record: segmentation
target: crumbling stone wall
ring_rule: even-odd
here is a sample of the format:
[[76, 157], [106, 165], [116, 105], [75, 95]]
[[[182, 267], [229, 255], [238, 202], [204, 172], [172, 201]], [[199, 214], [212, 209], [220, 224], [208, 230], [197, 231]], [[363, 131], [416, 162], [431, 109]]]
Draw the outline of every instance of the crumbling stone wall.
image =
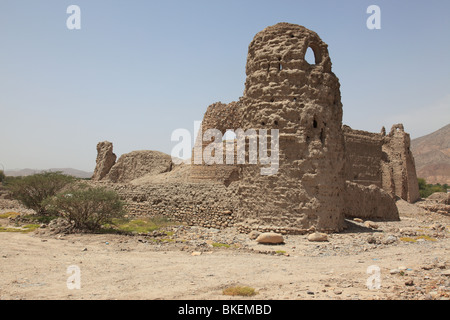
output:
[[173, 165], [171, 156], [161, 152], [148, 150], [143, 150], [141, 151], [134, 151], [122, 155], [114, 166], [110, 170], [105, 179], [112, 182], [119, 182], [121, 183], [128, 182], [146, 175], [154, 175], [170, 171]]
[[365, 186], [374, 185], [378, 187], [382, 187], [382, 178], [381, 165], [382, 153], [383, 137], [379, 134], [356, 130], [351, 129], [349, 126], [343, 126], [345, 142], [345, 158], [346, 158], [344, 174], [346, 180], [354, 182]]
[[[207, 108], [193, 152], [192, 163], [188, 165], [189, 173], [170, 176], [175, 171], [169, 155], [148, 151], [132, 152], [121, 157], [115, 164], [111, 143], [99, 143], [97, 164], [93, 180], [105, 183], [118, 191], [126, 201], [130, 215], [165, 215], [175, 220], [197, 225], [218, 228], [234, 226], [244, 233], [254, 230], [296, 234], [316, 230], [330, 232], [341, 231], [344, 226], [344, 217], [374, 218], [396, 220], [398, 216], [393, 196], [397, 195], [411, 202], [419, 197], [413, 157], [409, 149], [409, 137], [400, 125], [394, 127], [388, 135], [358, 131], [342, 125], [342, 107], [339, 80], [333, 72], [327, 46], [315, 32], [294, 24], [280, 23], [258, 33], [249, 46], [246, 69], [247, 78], [243, 98], [229, 104], [215, 103]], [[268, 130], [269, 154], [279, 147], [279, 161], [277, 170], [271, 175], [263, 175], [260, 169], [268, 167], [258, 159], [257, 164], [237, 164], [237, 142], [233, 141], [233, 164], [227, 164], [226, 148], [221, 156], [216, 153], [216, 147], [228, 145], [221, 138], [203, 141], [202, 133], [215, 128], [222, 136], [228, 130]], [[304, 58], [309, 47], [315, 54], [315, 64], [309, 64]], [[204, 156], [211, 150], [212, 156], [222, 160], [217, 163], [206, 163]], [[157, 176], [165, 174], [167, 179], [144, 179], [148, 175]], [[274, 144], [274, 129], [279, 130], [279, 145]], [[249, 159], [249, 138], [246, 144], [246, 159]]]
[[[228, 185], [233, 182], [239, 180], [239, 167], [231, 164], [227, 164], [226, 157], [226, 143], [221, 139], [216, 141], [214, 138], [204, 142], [203, 135], [208, 129], [218, 130], [222, 136], [229, 130], [234, 130], [240, 128], [241, 116], [241, 110], [242, 106], [240, 102], [233, 102], [226, 104], [219, 102], [209, 106], [206, 111], [199, 131], [195, 143], [192, 153], [191, 162], [192, 167], [191, 172], [191, 180], [201, 182], [210, 180], [222, 182]], [[223, 153], [221, 159], [221, 163], [206, 164], [204, 154], [208, 152], [208, 147], [213, 147], [212, 142], [218, 144], [222, 144]], [[233, 147], [233, 164], [237, 163], [236, 159], [237, 149], [235, 145]], [[214, 151], [208, 154], [214, 156]]]
[[174, 164], [173, 164], [171, 156], [161, 152], [148, 150], [134, 151], [122, 155], [116, 163], [116, 156], [113, 152], [113, 143], [106, 141], [98, 143], [97, 148], [97, 154], [96, 167], [92, 179], [94, 181], [108, 181], [116, 183], [122, 183], [129, 182], [135, 179], [143, 177], [147, 175], [155, 175], [172, 170]]
[[387, 136], [383, 127], [380, 134], [351, 129], [349, 126], [344, 126], [345, 147], [346, 159], [344, 174], [346, 180], [368, 186], [372, 184], [382, 188], [393, 197], [399, 197], [407, 201], [412, 203], [416, 201], [420, 198], [416, 172], [413, 155], [410, 150], [410, 141], [409, 134], [406, 133], [402, 124], [398, 124], [393, 126], [389, 134]]
[[349, 218], [378, 219], [386, 221], [399, 221], [399, 213], [394, 199], [387, 192], [373, 184], [366, 186], [356, 183], [350, 181], [346, 181], [346, 192], [344, 193], [344, 197], [346, 205], [344, 212], [346, 217]]
[[97, 143], [97, 150], [96, 167], [92, 176], [92, 180], [98, 181], [103, 179], [109, 172], [115, 163], [117, 156], [113, 152], [113, 143], [106, 141]]
[[419, 189], [416, 172], [414, 158], [410, 149], [410, 138], [409, 134], [405, 132], [402, 124], [398, 124], [393, 126], [389, 134], [383, 137], [383, 144], [382, 148], [383, 152], [383, 161], [381, 162], [382, 174], [382, 187], [392, 195], [396, 195], [405, 200], [412, 203], [416, 201], [420, 198]]
[[[265, 29], [257, 34], [249, 46], [246, 70], [247, 77], [242, 105], [242, 129], [278, 129], [280, 134], [279, 147], [280, 151], [279, 168], [277, 175], [263, 176], [260, 172], [260, 166], [250, 165], [242, 165], [239, 193], [240, 203], [237, 214], [239, 222], [244, 228], [253, 229], [258, 227], [273, 228], [285, 227], [302, 232], [312, 227], [325, 231], [340, 231], [344, 225], [343, 207], [344, 180], [342, 174], [344, 162], [344, 145], [341, 127], [342, 111], [338, 78], [331, 72], [331, 62], [326, 45], [316, 33], [301, 26], [285, 23], [280, 23]], [[304, 59], [308, 48], [312, 49], [315, 55], [315, 64], [311, 65]]]
[[103, 182], [104, 185], [116, 190], [123, 200], [126, 200], [126, 207], [128, 215], [132, 217], [147, 217], [164, 216], [176, 221], [182, 222], [191, 225], [196, 225], [221, 229], [235, 225], [236, 220], [235, 211], [238, 206], [236, 194], [236, 186], [227, 187], [222, 183], [209, 182], [205, 183], [185, 182], [157, 183], [140, 186]]

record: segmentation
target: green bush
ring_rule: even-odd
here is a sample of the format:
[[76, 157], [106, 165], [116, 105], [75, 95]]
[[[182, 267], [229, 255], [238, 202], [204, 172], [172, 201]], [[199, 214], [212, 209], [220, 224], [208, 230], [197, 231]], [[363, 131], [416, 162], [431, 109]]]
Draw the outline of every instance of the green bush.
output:
[[422, 198], [426, 198], [432, 194], [436, 192], [446, 192], [449, 187], [447, 184], [442, 185], [438, 183], [439, 184], [427, 184], [425, 179], [421, 178], [418, 178], [419, 190], [420, 195]]
[[70, 184], [76, 181], [74, 177], [63, 174], [60, 172], [44, 172], [20, 178], [10, 179], [6, 179], [5, 187], [9, 190], [13, 198], [15, 198], [28, 208], [35, 210], [39, 214], [46, 214], [45, 206], [43, 205], [43, 201], [47, 198], [55, 195]]
[[96, 231], [100, 229], [103, 224], [110, 223], [113, 218], [120, 218], [124, 216], [123, 204], [119, 196], [115, 191], [100, 187], [90, 187], [86, 185], [79, 185], [46, 200], [45, 204], [49, 212], [57, 213], [73, 225], [74, 229], [79, 230]]
[[12, 183], [17, 180], [20, 180], [24, 177], [20, 176], [16, 176], [18, 177], [12, 176], [6, 176], [3, 180], [3, 185], [6, 186]]
[[0, 183], [4, 183], [2, 182], [4, 181], [6, 177], [3, 171], [4, 170], [0, 170]]

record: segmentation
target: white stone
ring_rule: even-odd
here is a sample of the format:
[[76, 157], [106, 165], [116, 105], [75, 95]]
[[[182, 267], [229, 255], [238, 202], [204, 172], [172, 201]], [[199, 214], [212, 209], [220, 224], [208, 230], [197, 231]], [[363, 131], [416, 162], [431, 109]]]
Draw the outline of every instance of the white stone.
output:
[[284, 242], [284, 239], [282, 235], [277, 233], [272, 232], [269, 232], [265, 233], [261, 233], [256, 239], [256, 240], [258, 243], [269, 244], [279, 244]]
[[323, 233], [316, 232], [309, 235], [308, 234], [308, 239], [309, 241], [318, 242], [328, 241], [328, 237], [327, 234]]

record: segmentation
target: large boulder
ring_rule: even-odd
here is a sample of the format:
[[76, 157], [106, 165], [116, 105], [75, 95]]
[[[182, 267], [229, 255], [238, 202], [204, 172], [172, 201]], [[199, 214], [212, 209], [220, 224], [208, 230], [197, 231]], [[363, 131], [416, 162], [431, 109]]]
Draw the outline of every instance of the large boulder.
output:
[[263, 244], [279, 244], [284, 243], [284, 240], [282, 235], [277, 233], [269, 232], [267, 233], [261, 233], [256, 239], [257, 242]]

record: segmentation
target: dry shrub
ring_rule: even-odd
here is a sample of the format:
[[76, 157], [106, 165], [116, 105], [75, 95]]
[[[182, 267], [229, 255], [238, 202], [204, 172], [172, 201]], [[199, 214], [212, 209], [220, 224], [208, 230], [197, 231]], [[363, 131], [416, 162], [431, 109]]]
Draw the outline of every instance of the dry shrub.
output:
[[230, 287], [223, 289], [223, 293], [224, 295], [237, 296], [243, 296], [247, 297], [256, 295], [257, 293], [255, 289], [251, 287], [245, 286], [233, 286], [235, 287]]
[[50, 211], [57, 213], [62, 217], [72, 224], [74, 229], [79, 230], [96, 231], [100, 229], [103, 224], [110, 223], [113, 218], [119, 218], [123, 217], [124, 213], [123, 207], [124, 205], [119, 196], [115, 191], [107, 189], [103, 187], [92, 187], [85, 185], [79, 185], [55, 196], [46, 200], [46, 208]]

